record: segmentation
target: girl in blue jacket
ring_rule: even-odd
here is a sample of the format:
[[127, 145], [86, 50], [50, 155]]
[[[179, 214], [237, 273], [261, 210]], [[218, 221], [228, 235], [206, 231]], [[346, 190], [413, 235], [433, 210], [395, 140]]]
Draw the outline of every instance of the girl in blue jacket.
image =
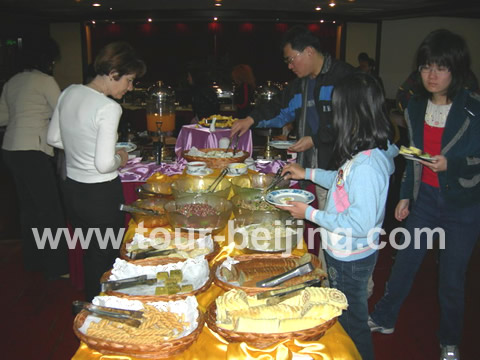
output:
[[284, 167], [283, 173], [290, 172], [293, 179], [303, 179], [310, 180], [321, 186], [329, 189], [325, 210], [319, 210], [301, 202], [287, 202], [291, 206], [279, 207], [288, 211], [296, 218], [305, 218], [319, 225], [322, 229], [322, 240], [326, 255], [330, 285], [344, 292], [349, 302], [349, 309], [338, 319], [356, 345], [364, 360], [374, 359], [373, 347], [368, 322], [367, 283], [373, 271], [377, 258], [379, 237], [384, 217], [390, 176], [394, 171], [394, 158], [398, 153], [397, 147], [390, 144], [393, 134], [393, 129], [387, 113], [382, 88], [376, 78], [364, 73], [356, 73], [347, 76], [337, 84], [333, 92], [332, 102], [334, 118], [333, 123], [337, 138], [334, 153], [338, 170], [330, 171], [319, 169], [303, 169], [299, 164], [289, 164]]
[[405, 248], [399, 250], [383, 297], [377, 304], [369, 322], [372, 331], [392, 334], [402, 304], [409, 292], [417, 272], [428, 250], [432, 248], [432, 239], [423, 229], [438, 230], [440, 236], [439, 249], [439, 300], [441, 312], [438, 336], [441, 348], [440, 360], [459, 360], [458, 348], [462, 336], [464, 312], [464, 290], [465, 276], [469, 260], [480, 234], [480, 96], [466, 89], [471, 76], [469, 51], [464, 40], [458, 35], [446, 30], [436, 30], [428, 35], [417, 50], [417, 62], [421, 91], [410, 99], [405, 114], [411, 145], [431, 155], [433, 161], [408, 161], [401, 188], [400, 199], [395, 211], [395, 217], [400, 221], [406, 219], [405, 227], [410, 239], [405, 238]]

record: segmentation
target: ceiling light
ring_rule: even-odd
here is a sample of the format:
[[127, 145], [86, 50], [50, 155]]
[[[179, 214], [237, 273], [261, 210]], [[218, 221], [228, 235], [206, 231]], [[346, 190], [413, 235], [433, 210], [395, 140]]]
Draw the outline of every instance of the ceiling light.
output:
[[99, 3], [93, 3], [92, 6], [96, 7], [100, 7], [102, 5]]
[[323, 18], [321, 21], [320, 19], [320, 23], [324, 23], [324, 22]]
[[92, 24], [96, 24], [96, 21], [94, 20], [91, 21]]
[[218, 20], [218, 17], [214, 17], [213, 20], [216, 21]]
[[153, 21], [152, 18], [148, 18], [147, 20], [148, 22], [152, 22]]
[[214, 6], [221, 7], [222, 5], [222, 4], [218, 2], [214, 4], [216, 5]]
[[318, 11], [321, 11], [323, 9], [319, 6], [318, 6], [314, 8], [316, 9], [314, 10]]
[[327, 4], [331, 7], [335, 7], [336, 5], [335, 0], [330, 0], [329, 4]]

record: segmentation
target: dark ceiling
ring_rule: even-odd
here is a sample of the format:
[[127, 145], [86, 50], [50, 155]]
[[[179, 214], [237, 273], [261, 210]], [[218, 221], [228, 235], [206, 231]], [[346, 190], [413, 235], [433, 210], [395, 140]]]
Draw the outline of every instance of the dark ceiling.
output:
[[[328, 6], [328, 0], [221, 0], [222, 7], [217, 7], [213, 4], [219, 0], [97, 0], [103, 6], [97, 7], [92, 6], [93, 0], [0, 0], [0, 13], [40, 17], [52, 21], [122, 20], [129, 21], [144, 21], [147, 17], [151, 17], [155, 20], [205, 20], [217, 16], [224, 21], [311, 21], [323, 19], [327, 20], [350, 21], [376, 21], [424, 16], [442, 16], [480, 18], [480, 1], [476, 0], [364, 0], [336, 0], [337, 5], [332, 8]], [[320, 6], [323, 10], [315, 11], [315, 6]]]

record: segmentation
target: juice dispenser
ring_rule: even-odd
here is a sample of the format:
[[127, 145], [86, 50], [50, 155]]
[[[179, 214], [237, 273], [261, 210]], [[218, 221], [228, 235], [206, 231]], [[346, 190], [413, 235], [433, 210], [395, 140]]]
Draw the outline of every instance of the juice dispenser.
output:
[[165, 133], [170, 136], [175, 129], [175, 95], [174, 90], [169, 87], [164, 85], [162, 81], [158, 81], [155, 85], [149, 88], [147, 101], [146, 102], [146, 107], [147, 129], [150, 135], [154, 137], [158, 135], [159, 132]]

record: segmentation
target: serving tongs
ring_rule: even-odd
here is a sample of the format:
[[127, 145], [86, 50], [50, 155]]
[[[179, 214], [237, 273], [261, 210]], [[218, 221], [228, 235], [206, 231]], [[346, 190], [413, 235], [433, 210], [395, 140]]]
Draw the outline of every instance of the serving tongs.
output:
[[145, 259], [148, 258], [160, 256], [164, 256], [177, 253], [177, 249], [163, 249], [165, 250], [150, 249], [150, 250], [139, 252], [131, 252], [130, 258], [133, 260]]
[[262, 280], [256, 283], [256, 287], [275, 287], [293, 278], [307, 274], [313, 271], [314, 267], [312, 263], [308, 262], [286, 272], [279, 275]]
[[126, 324], [130, 326], [138, 328], [141, 324], [143, 319], [143, 312], [141, 311], [121, 309], [99, 306], [95, 305], [91, 303], [75, 300], [72, 304], [72, 310], [75, 315], [81, 312], [79, 311], [85, 310], [101, 318]]
[[136, 193], [140, 195], [143, 194], [159, 197], [162, 194], [154, 192], [146, 189], [141, 186], [135, 189]]
[[224, 168], [220, 173], [217, 178], [213, 181], [211, 185], [207, 188], [206, 193], [213, 193], [222, 180], [226, 175], [228, 172], [228, 168]]
[[291, 173], [289, 172], [288, 172], [283, 175], [281, 175], [282, 171], [283, 171], [283, 167], [280, 167], [277, 171], [272, 181], [263, 191], [264, 194], [271, 190], [272, 189], [276, 186], [282, 181], [284, 180], [286, 175]]
[[290, 294], [295, 293], [308, 287], [315, 286], [319, 285], [321, 283], [321, 279], [313, 279], [307, 281], [303, 283], [279, 289], [276, 289], [258, 293], [255, 295], [258, 300], [267, 299], [267, 304], [269, 301], [273, 303], [277, 302], [281, 299], [287, 298]]
[[101, 287], [101, 291], [104, 292], [122, 289], [129, 288], [141, 285], [150, 285], [154, 284], [158, 282], [157, 278], [147, 278], [147, 274], [134, 277], [126, 278], [118, 280], [113, 280], [105, 281], [100, 283]]
[[[234, 136], [235, 138], [235, 142], [233, 148], [233, 155], [237, 154], [236, 153], [239, 141], [239, 133], [238, 133]], [[225, 153], [227, 153], [232, 143], [232, 141], [233, 137], [229, 139], [231, 140], [230, 141], [225, 151]]]
[[120, 204], [120, 205], [119, 209], [126, 212], [144, 214], [143, 215], [157, 216], [161, 215], [159, 212], [151, 209], [147, 209], [134, 206], [130, 205]]

